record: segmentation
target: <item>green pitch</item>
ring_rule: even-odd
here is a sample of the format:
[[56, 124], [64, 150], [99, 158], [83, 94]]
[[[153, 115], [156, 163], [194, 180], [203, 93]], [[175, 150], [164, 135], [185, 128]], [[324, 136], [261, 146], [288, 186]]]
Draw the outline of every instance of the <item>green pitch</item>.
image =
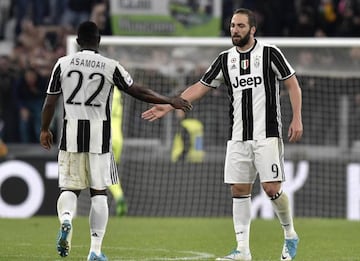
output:
[[[150, 261], [213, 260], [217, 257], [228, 253], [235, 245], [234, 236], [231, 217], [225, 218], [148, 218], [128, 217], [122, 218], [110, 217], [107, 233], [103, 243], [103, 251], [111, 261], [129, 260], [140, 261]], [[69, 257], [63, 258], [59, 257], [55, 249], [56, 234], [59, 225], [56, 217], [36, 217], [28, 219], [0, 219], [1, 237], [0, 260], [38, 261], [42, 260], [85, 261], [88, 253], [89, 242], [88, 221], [87, 217], [77, 217], [73, 223], [74, 231], [71, 251]], [[297, 261], [353, 261], [360, 260], [360, 222], [353, 222], [337, 219], [295, 219], [296, 227], [301, 239], [298, 252]], [[279, 261], [282, 245], [282, 230], [277, 220], [253, 220], [251, 230], [251, 246], [253, 261]]]

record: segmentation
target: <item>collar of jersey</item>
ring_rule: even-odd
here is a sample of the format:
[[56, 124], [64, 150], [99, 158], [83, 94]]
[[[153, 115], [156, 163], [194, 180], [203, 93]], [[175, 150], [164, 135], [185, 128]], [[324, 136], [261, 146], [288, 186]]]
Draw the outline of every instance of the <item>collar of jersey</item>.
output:
[[84, 52], [91, 52], [98, 53], [98, 51], [93, 49], [82, 49], [79, 51]]
[[253, 46], [248, 49], [244, 51], [238, 50], [236, 47], [237, 52], [242, 53], [246, 53], [250, 52], [255, 48], [257, 44], [257, 40], [255, 39], [254, 38], [255, 41]]

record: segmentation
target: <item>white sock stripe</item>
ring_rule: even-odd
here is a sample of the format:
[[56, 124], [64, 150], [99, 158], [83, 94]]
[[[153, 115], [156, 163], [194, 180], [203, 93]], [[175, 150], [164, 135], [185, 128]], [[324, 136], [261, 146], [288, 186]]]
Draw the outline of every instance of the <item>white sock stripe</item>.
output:
[[274, 196], [270, 197], [271, 200], [275, 200], [281, 196], [283, 192], [281, 189], [280, 191], [275, 194]]
[[234, 196], [231, 198], [236, 199], [249, 198], [251, 197], [251, 194], [247, 194], [249, 195]]

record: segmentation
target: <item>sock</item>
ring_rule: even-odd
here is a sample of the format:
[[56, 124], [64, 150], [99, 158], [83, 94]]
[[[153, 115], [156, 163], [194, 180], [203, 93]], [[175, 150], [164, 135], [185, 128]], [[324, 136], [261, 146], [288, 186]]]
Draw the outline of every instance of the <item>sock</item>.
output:
[[284, 230], [284, 234], [285, 238], [293, 238], [297, 236], [297, 235], [294, 229], [293, 220], [290, 207], [289, 201], [287, 196], [284, 191], [279, 191], [275, 196], [271, 198], [271, 201], [275, 212]]
[[74, 216], [76, 212], [77, 206], [77, 197], [75, 193], [71, 191], [63, 191], [59, 196], [57, 202], [57, 207], [58, 217], [61, 224], [65, 221], [63, 220], [69, 220], [70, 222], [71, 223]]
[[246, 195], [240, 198], [233, 198], [233, 221], [237, 244], [237, 250], [246, 253], [250, 253], [249, 244], [250, 225], [251, 219], [251, 195]]
[[90, 253], [93, 252], [98, 256], [101, 252], [102, 241], [104, 236], [108, 220], [108, 209], [107, 196], [103, 195], [96, 195], [91, 198], [91, 205], [89, 217], [90, 230], [91, 240]]
[[116, 201], [123, 197], [123, 190], [122, 190], [120, 182], [118, 184], [114, 184], [110, 186], [109, 185], [109, 189], [112, 195], [115, 200]]

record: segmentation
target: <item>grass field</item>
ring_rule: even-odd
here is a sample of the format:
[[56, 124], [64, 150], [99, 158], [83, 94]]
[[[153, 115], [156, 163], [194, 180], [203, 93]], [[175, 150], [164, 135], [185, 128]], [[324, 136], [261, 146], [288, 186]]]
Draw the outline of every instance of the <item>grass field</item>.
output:
[[[213, 260], [218, 256], [224, 255], [235, 246], [233, 229], [231, 218], [164, 218], [128, 217], [122, 218], [110, 217], [107, 233], [103, 243], [103, 251], [111, 261], [129, 260], [140, 261], [172, 260], [176, 261], [185, 260]], [[71, 261], [80, 260], [85, 261], [88, 253], [89, 242], [88, 221], [86, 217], [77, 217], [73, 222], [74, 231], [72, 245], [72, 250], [69, 256], [65, 258], [59, 257], [55, 249], [55, 242], [58, 225], [57, 217], [35, 217], [28, 219], [0, 219], [1, 237], [0, 260], [19, 260], [23, 261], [42, 260], [58, 260]], [[353, 222], [337, 219], [295, 219], [296, 227], [301, 239], [298, 252], [297, 261], [355, 261], [360, 260], [360, 222]], [[252, 221], [251, 234], [251, 246], [253, 261], [268, 261], [279, 260], [282, 244], [282, 231], [277, 220], [259, 220]]]

